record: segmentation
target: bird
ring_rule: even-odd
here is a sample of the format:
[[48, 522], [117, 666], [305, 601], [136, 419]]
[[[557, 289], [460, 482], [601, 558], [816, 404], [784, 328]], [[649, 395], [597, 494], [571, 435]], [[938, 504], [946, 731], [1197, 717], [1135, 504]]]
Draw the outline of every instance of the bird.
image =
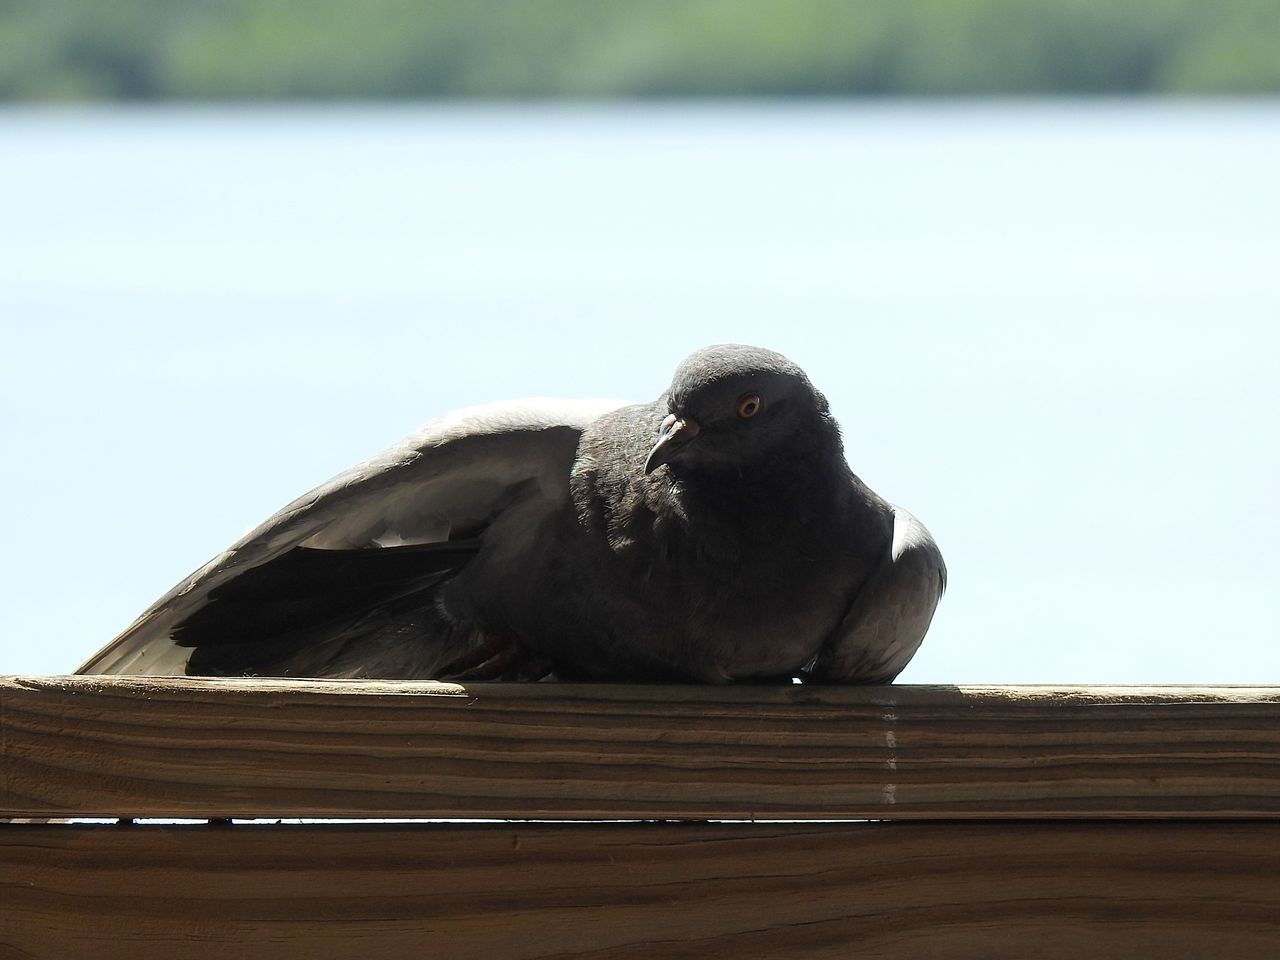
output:
[[79, 669], [85, 674], [424, 679], [455, 681], [584, 681], [702, 683], [889, 683], [906, 667], [924, 637], [948, 582], [939, 546], [920, 520], [879, 496], [852, 472], [826, 398], [795, 363], [771, 349], [722, 343], [696, 351], [678, 365], [668, 388], [652, 403], [533, 400], [476, 407], [446, 416], [290, 503], [172, 589]]

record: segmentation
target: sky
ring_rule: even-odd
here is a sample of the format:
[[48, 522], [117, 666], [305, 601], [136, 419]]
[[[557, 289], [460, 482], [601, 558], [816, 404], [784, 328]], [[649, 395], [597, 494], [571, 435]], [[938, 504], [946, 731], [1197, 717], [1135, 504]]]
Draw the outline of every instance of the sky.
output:
[[0, 421], [8, 549], [0, 557], [0, 673], [68, 673], [181, 578], [292, 498], [444, 412], [474, 403], [528, 396], [655, 398], [684, 354], [712, 342], [752, 342], [789, 354], [830, 398], [855, 473], [928, 524], [948, 559], [951, 587], [903, 683], [1280, 683], [1276, 484], [1280, 411], [1280, 105], [1270, 101], [1016, 103], [187, 108], [11, 109], [0, 112]]

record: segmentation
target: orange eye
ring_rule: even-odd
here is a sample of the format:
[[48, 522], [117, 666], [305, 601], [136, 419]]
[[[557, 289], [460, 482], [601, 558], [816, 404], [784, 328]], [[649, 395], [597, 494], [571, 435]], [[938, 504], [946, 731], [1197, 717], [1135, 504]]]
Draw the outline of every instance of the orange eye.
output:
[[760, 396], [755, 394], [746, 394], [737, 400], [736, 410], [737, 416], [742, 419], [747, 419], [753, 417], [761, 411], [763, 405]]

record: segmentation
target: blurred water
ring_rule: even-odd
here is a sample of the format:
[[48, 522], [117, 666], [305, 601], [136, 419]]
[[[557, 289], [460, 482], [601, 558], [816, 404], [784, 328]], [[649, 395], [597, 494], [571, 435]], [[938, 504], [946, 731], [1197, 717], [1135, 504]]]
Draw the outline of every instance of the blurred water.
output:
[[101, 109], [0, 111], [0, 401], [6, 452], [0, 484], [9, 549], [0, 556], [0, 672], [68, 671], [165, 589], [277, 506], [432, 416], [467, 403], [529, 394], [655, 396], [684, 352], [723, 339], [763, 343], [793, 355], [832, 399], [855, 471], [928, 522], [949, 556], [953, 588], [907, 681], [1280, 682], [1276, 487], [1280, 296], [1280, 105], [1273, 103], [991, 103]]

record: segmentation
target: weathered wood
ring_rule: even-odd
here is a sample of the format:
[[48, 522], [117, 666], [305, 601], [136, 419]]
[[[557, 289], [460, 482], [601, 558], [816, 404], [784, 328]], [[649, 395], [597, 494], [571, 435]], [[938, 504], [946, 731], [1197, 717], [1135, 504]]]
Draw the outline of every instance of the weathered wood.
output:
[[413, 683], [68, 677], [0, 680], [0, 816], [707, 818], [1275, 817], [1280, 814], [1280, 688], [768, 687]]
[[1218, 960], [1271, 957], [1280, 941], [1280, 823], [1016, 823], [764, 825], [422, 825], [167, 827], [0, 827], [0, 955], [49, 960], [68, 958], [382, 958], [644, 958], [694, 957], [877, 958], [1212, 958]]

